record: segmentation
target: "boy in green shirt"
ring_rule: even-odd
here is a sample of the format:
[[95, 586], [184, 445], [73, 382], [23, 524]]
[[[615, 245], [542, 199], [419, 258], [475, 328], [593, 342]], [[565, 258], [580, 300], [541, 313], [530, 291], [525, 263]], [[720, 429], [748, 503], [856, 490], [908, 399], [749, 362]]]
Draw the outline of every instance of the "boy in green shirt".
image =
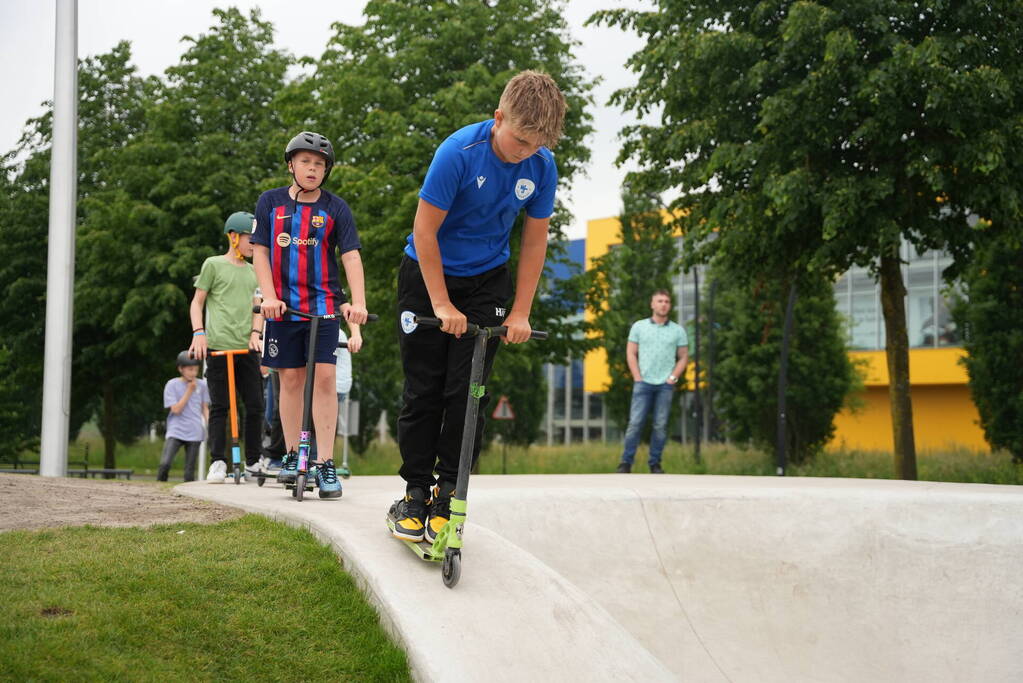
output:
[[210, 400], [209, 423], [209, 446], [212, 460], [207, 477], [208, 482], [223, 483], [228, 472], [225, 456], [226, 424], [230, 401], [226, 363], [233, 358], [236, 389], [240, 394], [245, 410], [244, 438], [247, 475], [252, 475], [265, 468], [260, 449], [263, 412], [263, 396], [259, 357], [263, 324], [263, 317], [252, 309], [261, 302], [254, 267], [246, 260], [252, 256], [251, 236], [255, 216], [246, 212], [236, 212], [227, 219], [224, 229], [230, 246], [225, 254], [208, 258], [203, 264], [190, 308], [193, 336], [189, 352], [198, 360], [206, 359], [210, 351], [249, 349], [249, 354], [230, 356], [209, 356], [207, 363], [207, 378]]

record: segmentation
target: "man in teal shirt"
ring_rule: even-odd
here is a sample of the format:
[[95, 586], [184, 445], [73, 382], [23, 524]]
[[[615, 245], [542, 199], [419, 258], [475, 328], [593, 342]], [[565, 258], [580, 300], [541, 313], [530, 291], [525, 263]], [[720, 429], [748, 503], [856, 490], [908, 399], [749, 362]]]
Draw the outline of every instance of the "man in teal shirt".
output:
[[671, 296], [666, 290], [656, 290], [651, 297], [651, 316], [634, 323], [630, 330], [627, 346], [627, 363], [635, 382], [633, 390], [629, 421], [626, 433], [622, 460], [616, 471], [621, 474], [631, 472], [643, 424], [653, 408], [653, 421], [648, 463], [651, 473], [664, 473], [661, 463], [673, 393], [676, 385], [682, 376], [688, 360], [688, 340], [684, 328], [667, 318], [671, 308]]

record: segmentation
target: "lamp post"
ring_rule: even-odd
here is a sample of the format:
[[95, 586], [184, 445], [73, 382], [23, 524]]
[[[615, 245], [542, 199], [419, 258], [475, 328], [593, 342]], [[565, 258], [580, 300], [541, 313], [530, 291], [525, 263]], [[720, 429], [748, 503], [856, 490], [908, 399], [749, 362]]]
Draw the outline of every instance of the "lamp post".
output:
[[64, 477], [67, 469], [70, 398], [71, 336], [73, 316], [73, 289], [77, 178], [76, 174], [77, 122], [77, 0], [56, 0], [54, 90], [50, 182], [47, 269], [47, 296], [45, 322], [44, 365], [40, 458], [40, 475], [51, 477]]

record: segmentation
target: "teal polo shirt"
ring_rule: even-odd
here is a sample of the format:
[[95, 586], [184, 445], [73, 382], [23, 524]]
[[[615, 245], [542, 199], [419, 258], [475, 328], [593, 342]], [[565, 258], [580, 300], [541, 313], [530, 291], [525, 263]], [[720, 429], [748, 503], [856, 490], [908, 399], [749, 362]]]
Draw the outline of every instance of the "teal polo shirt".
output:
[[676, 348], [688, 346], [687, 334], [681, 326], [670, 320], [662, 324], [655, 323], [651, 317], [634, 322], [630, 330], [628, 341], [638, 344], [638, 362], [641, 376], [644, 382], [652, 384], [664, 384], [671, 373], [677, 361]]

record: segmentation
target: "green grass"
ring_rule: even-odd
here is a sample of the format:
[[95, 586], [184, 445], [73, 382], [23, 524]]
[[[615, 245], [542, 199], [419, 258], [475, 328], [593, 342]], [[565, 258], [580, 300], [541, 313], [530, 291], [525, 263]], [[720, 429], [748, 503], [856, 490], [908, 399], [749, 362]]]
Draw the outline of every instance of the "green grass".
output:
[[[621, 444], [592, 442], [565, 446], [534, 445], [529, 448], [509, 447], [506, 454], [506, 470], [510, 474], [600, 473], [613, 471], [620, 459]], [[1014, 465], [1009, 454], [963, 449], [921, 450], [917, 454], [919, 480], [1005, 484], [1023, 484], [1023, 466]], [[674, 473], [752, 475], [772, 476], [775, 471], [773, 456], [756, 450], [723, 444], [702, 444], [700, 465], [695, 464], [692, 446], [669, 442], [662, 457], [665, 470]], [[887, 451], [827, 450], [807, 463], [788, 468], [789, 475], [861, 478], [892, 478], [894, 474], [893, 456]], [[395, 475], [401, 463], [397, 447], [393, 444], [374, 444], [362, 455], [350, 454], [350, 464], [354, 474], [373, 475]], [[141, 440], [130, 446], [118, 445], [117, 466], [133, 468], [137, 474], [155, 475], [162, 448], [162, 441], [149, 442]], [[88, 435], [70, 445], [69, 461], [80, 460], [88, 443], [90, 466], [99, 467], [102, 460], [102, 441], [95, 435]], [[502, 446], [495, 443], [481, 458], [480, 473], [497, 474], [502, 472]], [[182, 479], [183, 453], [179, 453], [170, 474], [171, 481]], [[642, 445], [637, 455], [635, 471], [646, 471], [646, 445]], [[342, 442], [338, 439], [334, 458], [340, 463]]]
[[[621, 444], [587, 443], [567, 446], [533, 446], [527, 449], [509, 446], [505, 455], [499, 443], [482, 454], [479, 469], [482, 474], [498, 474], [502, 472], [502, 457], [508, 474], [612, 473], [621, 458]], [[920, 480], [1001, 484], [1023, 484], [1023, 466], [1013, 465], [1008, 454], [962, 450], [918, 451], [918, 472]], [[696, 464], [692, 447], [672, 442], [666, 445], [662, 460], [663, 467], [670, 473], [771, 476], [775, 473], [774, 455], [724, 444], [702, 444], [700, 465]], [[887, 452], [834, 450], [823, 452], [807, 463], [789, 467], [788, 474], [794, 476], [869, 478], [894, 478], [893, 456]], [[373, 445], [364, 456], [350, 457], [353, 473], [362, 475], [395, 474], [401, 463], [396, 446]], [[645, 444], [637, 454], [634, 472], [645, 472], [647, 452]]]
[[[306, 532], [253, 515], [215, 525], [177, 524], [146, 528], [113, 529], [90, 527], [0, 534], [3, 579], [0, 588], [4, 617], [0, 625], [0, 680], [122, 680], [145, 681], [206, 680], [326, 680], [409, 681], [406, 658], [382, 630], [377, 615], [341, 567], [335, 554]], [[287, 603], [277, 598], [283, 591], [293, 596]]]

